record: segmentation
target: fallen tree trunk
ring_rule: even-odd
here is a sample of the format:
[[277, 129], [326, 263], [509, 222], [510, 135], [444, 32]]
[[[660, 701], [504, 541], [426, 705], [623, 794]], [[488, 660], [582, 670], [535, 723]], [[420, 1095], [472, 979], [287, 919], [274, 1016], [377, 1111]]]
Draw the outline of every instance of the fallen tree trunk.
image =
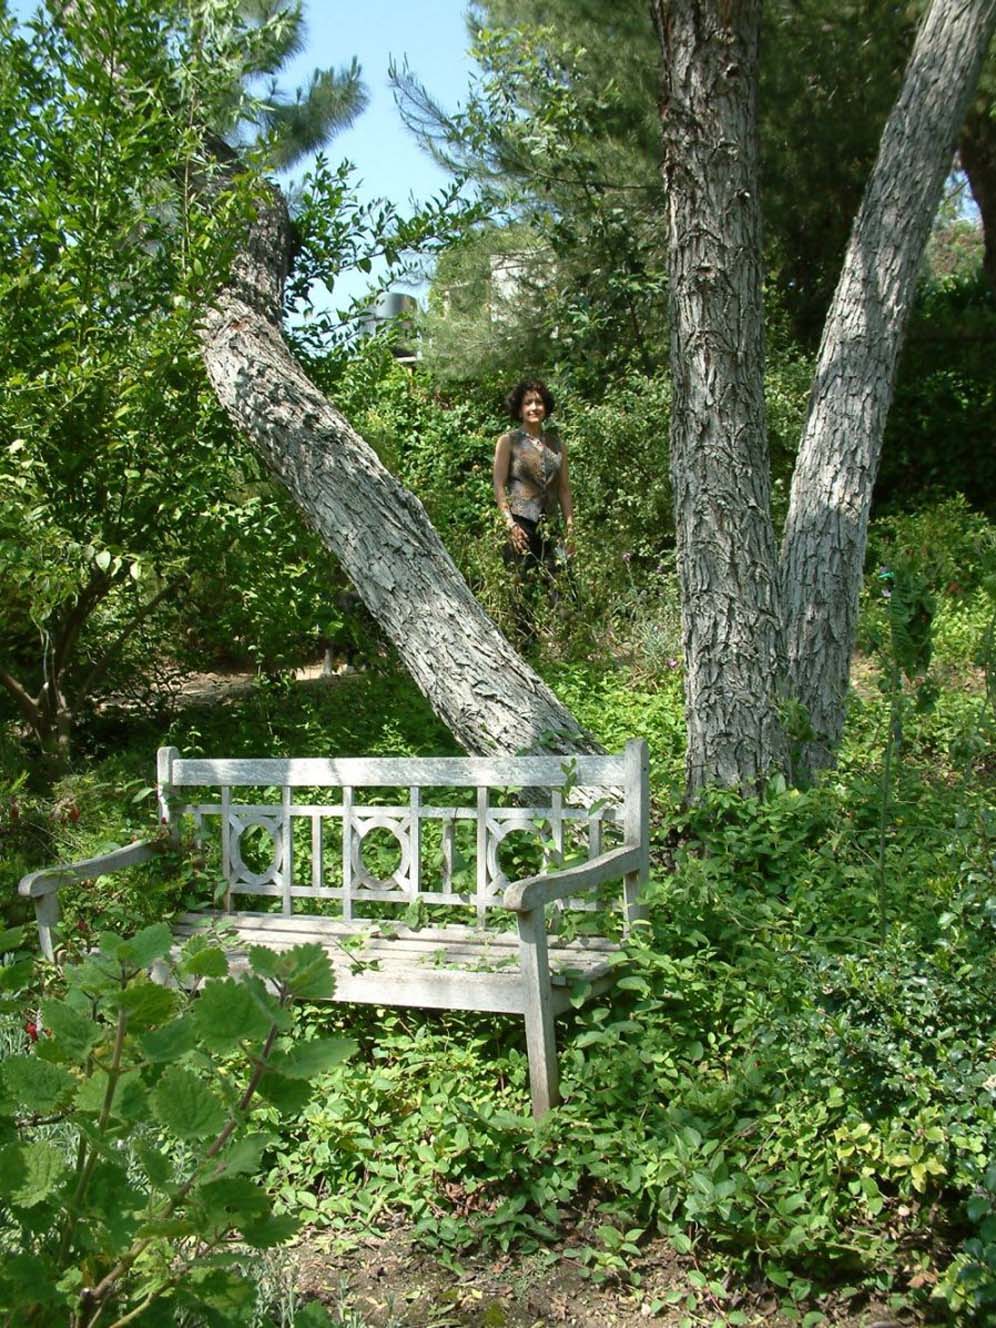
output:
[[363, 601], [397, 651], [421, 692], [464, 749], [475, 754], [531, 752], [596, 752], [601, 750], [536, 673], [521, 659], [476, 600], [430, 522], [422, 504], [384, 468], [374, 452], [308, 378], [281, 334], [282, 293], [289, 250], [289, 222], [284, 199], [274, 187], [261, 189], [254, 223], [234, 262], [230, 280], [201, 322], [201, 343], [208, 376], [223, 409], [288, 492], [314, 530], [341, 563]]

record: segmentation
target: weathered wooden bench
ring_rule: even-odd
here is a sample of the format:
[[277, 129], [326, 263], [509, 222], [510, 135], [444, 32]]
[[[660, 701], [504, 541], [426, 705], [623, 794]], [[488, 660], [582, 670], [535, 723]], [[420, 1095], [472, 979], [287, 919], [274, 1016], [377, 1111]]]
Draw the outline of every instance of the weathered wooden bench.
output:
[[[335, 967], [337, 1001], [515, 1013], [525, 1018], [533, 1112], [538, 1117], [559, 1099], [554, 1017], [582, 996], [606, 989], [618, 968], [621, 937], [639, 914], [638, 891], [648, 872], [648, 777], [646, 743], [634, 739], [619, 756], [497, 758], [187, 759], [170, 747], [157, 753], [160, 815], [175, 846], [193, 844], [217, 890], [209, 910], [184, 913], [173, 921], [178, 944], [198, 932], [220, 929], [235, 964], [251, 944], [281, 948], [318, 941]], [[92, 859], [36, 872], [22, 879], [19, 890], [35, 902], [43, 952], [53, 958], [58, 888], [149, 861], [163, 848], [163, 835]], [[615, 882], [619, 919], [615, 934], [589, 934], [608, 914], [607, 888]], [[204, 834], [212, 820], [221, 826], [218, 837]]]

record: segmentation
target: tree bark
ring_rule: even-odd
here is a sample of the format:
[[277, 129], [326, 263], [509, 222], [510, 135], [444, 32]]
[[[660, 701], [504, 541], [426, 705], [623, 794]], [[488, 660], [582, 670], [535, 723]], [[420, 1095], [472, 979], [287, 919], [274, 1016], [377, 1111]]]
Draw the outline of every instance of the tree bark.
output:
[[652, 9], [662, 53], [663, 176], [668, 200], [668, 235], [673, 392], [670, 441], [686, 670], [686, 781], [690, 795], [709, 782], [756, 790], [770, 773], [785, 768], [786, 749], [778, 699], [783, 657], [775, 539], [770, 514], [770, 480], [763, 378], [762, 256], [758, 186], [756, 107], [760, 0], [653, 0]]
[[255, 220], [233, 266], [231, 280], [202, 321], [203, 362], [220, 403], [337, 558], [432, 707], [466, 751], [482, 754], [528, 752], [590, 752], [601, 750], [544, 683], [516, 653], [477, 602], [431, 524], [421, 503], [382, 466], [374, 452], [314, 385], [291, 354], [281, 334], [282, 292], [289, 250], [289, 224], [283, 196], [272, 186], [260, 191]]
[[794, 473], [781, 557], [781, 583], [786, 629], [790, 694], [805, 707], [816, 739], [806, 745], [801, 761], [812, 770], [831, 764], [841, 736], [872, 495], [899, 356], [923, 252], [963, 121], [996, 21], [996, 0], [934, 0], [920, 27], [897, 103], [891, 113], [854, 228], [823, 334], [801, 446]]
[[963, 126], [958, 145], [959, 156], [982, 220], [984, 244], [983, 268], [991, 290], [996, 296], [996, 122], [987, 103], [971, 107]]

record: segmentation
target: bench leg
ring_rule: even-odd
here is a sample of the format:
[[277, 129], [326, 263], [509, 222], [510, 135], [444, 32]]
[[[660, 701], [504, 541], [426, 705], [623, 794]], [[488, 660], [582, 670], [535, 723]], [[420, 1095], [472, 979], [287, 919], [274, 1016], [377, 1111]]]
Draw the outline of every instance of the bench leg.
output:
[[520, 954], [525, 996], [525, 1022], [533, 1116], [538, 1119], [559, 1101], [558, 1070], [544, 911], [539, 908], [518, 915]]
[[642, 880], [640, 872], [626, 873], [624, 878], [623, 913], [623, 926], [624, 934], [628, 935], [634, 922], [646, 916], [646, 911], [639, 901]]
[[44, 957], [51, 961], [55, 959], [55, 934], [60, 915], [57, 892], [52, 892], [36, 897], [34, 901], [41, 950]]

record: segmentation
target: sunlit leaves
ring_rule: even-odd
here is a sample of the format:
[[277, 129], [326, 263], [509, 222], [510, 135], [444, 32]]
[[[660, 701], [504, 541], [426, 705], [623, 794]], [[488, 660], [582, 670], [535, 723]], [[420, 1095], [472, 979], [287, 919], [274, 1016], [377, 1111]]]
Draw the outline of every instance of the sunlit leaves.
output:
[[[225, 192], [199, 190], [214, 171], [203, 133], [216, 118], [244, 114], [240, 82], [248, 72], [275, 69], [301, 30], [297, 6], [278, 6], [265, 18], [245, 16], [236, 0], [175, 6], [152, 0], [79, 0], [54, 24], [0, 44], [0, 335], [6, 348], [0, 382], [0, 594], [0, 638], [6, 666], [34, 699], [54, 666], [63, 715], [37, 701], [28, 716], [38, 742], [52, 750], [67, 714], [81, 715], [90, 696], [126, 684], [148, 667], [149, 642], [176, 631], [177, 615], [186, 607], [200, 621], [198, 594], [216, 601], [215, 578], [226, 575], [225, 558], [246, 544], [229, 582], [251, 598], [259, 569], [270, 570], [272, 547], [312, 546], [286, 504], [274, 507], [256, 463], [242, 455], [205, 382], [195, 330], [199, 312], [223, 278], [252, 206], [252, 174]], [[299, 592], [278, 615], [282, 597], [265, 593], [270, 612], [220, 624], [228, 646], [266, 620], [273, 642], [296, 644], [295, 631], [318, 635], [318, 593]]]
[[185, 1140], [197, 1140], [216, 1135], [226, 1121], [225, 1106], [215, 1093], [194, 1073], [174, 1065], [166, 1071], [153, 1094], [152, 1107], [156, 1117], [175, 1137]]
[[47, 1199], [56, 1187], [66, 1169], [66, 1165], [60, 1150], [50, 1143], [41, 1141], [25, 1145], [8, 1145], [0, 1149], [0, 1194], [8, 1196], [11, 1203], [18, 1207], [31, 1208]]
[[[126, 1315], [148, 1296], [177, 1296], [188, 1307], [234, 1314], [238, 1323], [256, 1297], [252, 1281], [210, 1250], [234, 1236], [252, 1248], [267, 1249], [288, 1240], [300, 1225], [294, 1217], [273, 1215], [271, 1197], [258, 1178], [272, 1136], [249, 1132], [249, 1113], [259, 1083], [270, 1084], [286, 1109], [297, 1109], [311, 1097], [310, 1080], [348, 1055], [353, 1046], [342, 1039], [318, 1039], [299, 1052], [286, 1036], [279, 1057], [273, 1055], [275, 1034], [292, 1030], [292, 983], [302, 992], [332, 991], [314, 947], [304, 946], [276, 956], [276, 992], [267, 991], [258, 975], [200, 977], [196, 996], [151, 982], [145, 965], [168, 963], [169, 931], [154, 925], [131, 938], [102, 934], [97, 952], [65, 970], [66, 997], [44, 999], [29, 1051], [7, 1055], [0, 1064], [0, 1231], [5, 1245], [20, 1252], [0, 1263], [0, 1311], [16, 1306], [45, 1328], [72, 1322], [86, 1286], [101, 1283], [116, 1314]], [[153, 1268], [183, 1268], [182, 1295], [169, 1278], [148, 1280]], [[18, 928], [1, 937], [12, 953], [8, 969], [21, 961]], [[222, 954], [216, 946], [188, 946], [187, 958]]]
[[200, 1042], [213, 1052], [226, 1052], [234, 1049], [247, 1039], [257, 1040], [266, 1035], [273, 1021], [260, 1006], [246, 985], [231, 979], [221, 979], [208, 984], [193, 1010], [193, 1020]]
[[75, 1087], [76, 1081], [66, 1070], [30, 1055], [7, 1056], [0, 1065], [0, 1080], [6, 1095], [20, 1110], [41, 1113], [53, 1111], [66, 1101]]

